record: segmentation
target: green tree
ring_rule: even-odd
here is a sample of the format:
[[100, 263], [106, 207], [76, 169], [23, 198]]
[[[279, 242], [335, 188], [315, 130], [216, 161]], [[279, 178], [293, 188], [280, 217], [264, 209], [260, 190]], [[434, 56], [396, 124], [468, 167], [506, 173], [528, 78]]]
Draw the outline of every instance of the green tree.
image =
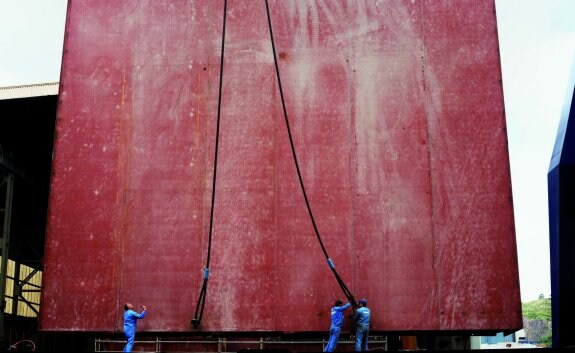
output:
[[548, 299], [544, 298], [522, 304], [523, 316], [531, 320], [542, 320], [551, 321], [551, 299], [547, 298]]
[[552, 335], [550, 334], [545, 336], [540, 339], [540, 344], [545, 347], [551, 347], [552, 345]]

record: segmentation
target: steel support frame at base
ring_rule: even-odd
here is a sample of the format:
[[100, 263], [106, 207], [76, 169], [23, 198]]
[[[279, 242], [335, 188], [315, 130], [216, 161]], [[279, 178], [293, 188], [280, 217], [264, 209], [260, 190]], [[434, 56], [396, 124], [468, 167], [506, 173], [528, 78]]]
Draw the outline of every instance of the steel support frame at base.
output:
[[[271, 349], [275, 346], [292, 346], [297, 351], [297, 347], [321, 345], [322, 352], [327, 343], [327, 339], [312, 339], [292, 340], [286, 339], [270, 340], [263, 337], [245, 340], [241, 340], [237, 338], [228, 339], [224, 337], [220, 337], [212, 339], [207, 339], [188, 340], [182, 339], [178, 340], [172, 339], [163, 339], [159, 336], [154, 339], [142, 340], [136, 340], [135, 345], [144, 345], [147, 347], [154, 345], [154, 352], [162, 352], [162, 344], [179, 345], [191, 345], [195, 344], [200, 345], [213, 345], [218, 348], [212, 352], [224, 353], [228, 352], [227, 345], [242, 345], [246, 348], [257, 350]], [[94, 342], [94, 352], [113, 352], [106, 348], [109, 344], [120, 345], [125, 344], [124, 340], [96, 338]], [[370, 336], [369, 341], [370, 347], [387, 351], [388, 349], [387, 340], [387, 336]], [[343, 339], [339, 341], [339, 345], [355, 345], [354, 339]]]

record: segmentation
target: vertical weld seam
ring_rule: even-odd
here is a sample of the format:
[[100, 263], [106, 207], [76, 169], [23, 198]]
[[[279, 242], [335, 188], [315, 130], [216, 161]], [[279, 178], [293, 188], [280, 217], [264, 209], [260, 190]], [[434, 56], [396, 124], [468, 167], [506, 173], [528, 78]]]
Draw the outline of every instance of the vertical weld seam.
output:
[[[131, 147], [132, 125], [132, 118], [131, 109], [129, 105], [128, 107], [126, 117], [127, 118], [126, 133], [127, 137], [124, 144], [124, 153], [125, 157], [124, 172], [124, 201], [122, 207], [122, 227], [121, 225], [123, 235], [122, 240], [122, 254], [124, 253], [125, 237], [128, 232], [128, 227], [127, 216], [129, 212], [129, 192], [128, 194], [129, 186], [129, 174], [131, 158], [130, 145]], [[123, 271], [124, 259], [122, 255], [122, 271], [121, 273], [123, 277]]]
[[[116, 262], [117, 268], [114, 266], [113, 273], [114, 282], [118, 283], [117, 292], [117, 306], [120, 307], [121, 303], [120, 299], [122, 282], [121, 277], [123, 243], [119, 237], [118, 230], [120, 224], [121, 212], [119, 211], [120, 197], [120, 185], [121, 169], [123, 134], [123, 115], [125, 99], [125, 68], [124, 71], [122, 81], [121, 106], [119, 117], [119, 133], [117, 147], [117, 166], [116, 179], [118, 182], [118, 186], [116, 192], [116, 199], [114, 233], [114, 241], [116, 252]], [[117, 309], [116, 319], [114, 326], [119, 331], [118, 323], [120, 319], [120, 311]]]
[[[200, 148], [201, 134], [201, 105], [204, 100], [202, 92], [201, 69], [197, 75], [197, 93], [191, 95], [197, 97], [195, 124], [192, 121], [192, 127], [194, 130], [193, 134], [194, 141], [192, 142], [196, 150]], [[193, 197], [194, 181], [194, 174], [193, 170], [190, 171], [191, 177], [191, 182], [190, 197]], [[200, 222], [202, 222], [202, 227], [199, 236], [200, 241], [199, 242], [202, 246], [203, 232], [203, 206], [201, 215]], [[194, 256], [190, 256], [189, 267], [190, 265], [190, 271], [194, 266]], [[191, 244], [194, 245], [194, 234], [192, 234]], [[201, 257], [201, 250], [204, 247], [200, 247], [200, 259]], [[190, 209], [194, 209], [192, 205], [190, 205]], [[204, 179], [206, 178], [202, 178], [202, 184]], [[203, 191], [203, 188], [199, 189]], [[194, 273], [191, 270], [190, 273]], [[193, 158], [193, 152], [192, 155]]]
[[[349, 28], [345, 31], [347, 38], [347, 62], [348, 82], [347, 86], [348, 94], [348, 116], [350, 125], [349, 142], [350, 146], [349, 155], [349, 172], [350, 178], [351, 210], [351, 228], [350, 232], [351, 248], [351, 263], [352, 267], [351, 276], [351, 281], [352, 293], [355, 293], [356, 287], [356, 276], [357, 268], [355, 258], [356, 254], [355, 241], [355, 214], [356, 210], [355, 205], [356, 199], [355, 195], [357, 191], [357, 148], [354, 148], [357, 135], [352, 106], [352, 91], [351, 87], [353, 76], [353, 71], [351, 61], [352, 52], [351, 45], [352, 44], [351, 35]], [[349, 24], [349, 9], [348, 7], [344, 13], [346, 19], [346, 23]]]
[[[272, 193], [273, 203], [273, 223], [274, 231], [272, 232], [274, 248], [273, 253], [273, 272], [271, 276], [273, 279], [272, 293], [273, 302], [277, 303], [277, 297], [280, 290], [279, 285], [281, 276], [279, 274], [279, 270], [285, 268], [279, 264], [281, 256], [279, 247], [282, 243], [278, 237], [279, 221], [280, 203], [279, 196], [280, 192], [279, 187], [279, 176], [280, 168], [278, 164], [279, 162], [280, 148], [278, 142], [278, 137], [279, 131], [275, 116], [275, 100], [276, 94], [271, 94], [271, 118], [273, 122], [273, 133], [272, 137], [273, 153]], [[266, 84], [270, 84], [272, 92], [276, 87], [273, 80], [275, 72], [272, 65], [271, 72], [271, 80], [265, 80], [262, 82], [263, 88]], [[281, 322], [276, 310], [272, 310], [272, 324], [275, 329], [279, 329], [277, 324]], [[265, 11], [266, 8], [264, 3], [264, 16], [268, 15]]]
[[[205, 143], [204, 154], [204, 171], [202, 181], [203, 196], [202, 215], [202, 224], [200, 244], [201, 248], [200, 253], [201, 260], [200, 263], [205, 263], [206, 259], [204, 255], [206, 233], [206, 207], [208, 200], [207, 190], [208, 164], [210, 159], [208, 157], [208, 144], [209, 146], [208, 134], [210, 126], [208, 117], [211, 117], [212, 113], [210, 103], [211, 80], [211, 65], [212, 41], [208, 41], [208, 46], [209, 48], [207, 56], [207, 62], [206, 66], [208, 79], [207, 79], [205, 92], [206, 104], [205, 134], [204, 139]], [[211, 35], [213, 31], [213, 2], [209, 1], [209, 12], [208, 31]]]
[[[273, 175], [274, 211], [274, 228], [275, 226], [274, 235], [274, 289], [273, 288], [274, 298], [277, 298], [279, 278], [279, 269], [281, 268], [279, 262], [279, 244], [281, 244], [278, 240], [279, 205], [280, 204], [279, 195], [280, 191], [279, 188], [279, 174], [280, 169], [278, 165], [279, 157], [280, 154], [278, 140], [278, 124], [274, 123], [273, 135], [274, 155], [273, 162], [274, 170]], [[275, 328], [279, 328], [277, 325], [279, 321], [277, 313], [277, 310], [273, 310], [274, 314], [273, 323]], [[273, 120], [276, 121], [273, 107], [276, 105], [272, 103], [271, 108], [272, 107], [271, 111]], [[274, 101], [275, 94], [271, 95], [272, 102]], [[273, 82], [271, 80], [272, 92], [274, 88]]]
[[[123, 278], [123, 263], [124, 243], [124, 234], [123, 230], [124, 218], [124, 210], [126, 179], [126, 161], [124, 160], [125, 152], [124, 116], [125, 112], [126, 84], [126, 72], [124, 67], [122, 82], [121, 107], [119, 118], [120, 121], [119, 128], [117, 166], [117, 175], [118, 185], [116, 193], [116, 219], [114, 229], [114, 242], [118, 246], [115, 248], [119, 251], [117, 260], [118, 266], [117, 270], [113, 277], [118, 277], [117, 282], [118, 283], [117, 296], [118, 307], [121, 307], [121, 298]], [[114, 326], [117, 325], [120, 319], [120, 311], [117, 311], [117, 318]], [[121, 196], [122, 192], [124, 197]]]
[[430, 121], [429, 104], [428, 100], [431, 93], [427, 85], [427, 52], [425, 30], [425, 18], [423, 1], [420, 1], [421, 36], [421, 64], [423, 92], [424, 95], [423, 102], [425, 108], [426, 128], [428, 165], [429, 167], [429, 179], [431, 211], [431, 220], [433, 244], [432, 253], [435, 291], [437, 298], [437, 309], [439, 314], [438, 319], [438, 323], [440, 330], [442, 325], [441, 314], [441, 289], [439, 283], [439, 276], [440, 278], [438, 262], [439, 261], [438, 246], [439, 248], [436, 225], [434, 194], [434, 183], [432, 169], [432, 142], [430, 138]]

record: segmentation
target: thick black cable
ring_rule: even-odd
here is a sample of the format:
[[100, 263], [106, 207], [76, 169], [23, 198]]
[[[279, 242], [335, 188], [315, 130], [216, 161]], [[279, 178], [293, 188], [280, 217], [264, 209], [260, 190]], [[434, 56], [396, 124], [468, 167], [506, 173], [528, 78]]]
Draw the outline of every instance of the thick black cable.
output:
[[219, 88], [218, 99], [217, 120], [215, 144], [215, 149], [213, 175], [211, 205], [209, 230], [207, 255], [206, 264], [204, 271], [204, 278], [202, 287], [196, 308], [194, 316], [191, 322], [194, 327], [196, 328], [200, 325], [204, 310], [209, 274], [209, 269], [211, 253], [213, 226], [215, 199], [217, 167], [218, 154], [221, 108], [223, 73], [226, 25], [227, 13], [227, 0], [224, 0], [223, 19], [221, 50], [220, 69]]
[[284, 98], [276, 52], [275, 43], [274, 39], [268, 2], [268, 0], [265, 0], [266, 10], [269, 30], [273, 53], [275, 68], [283, 111], [284, 118], [286, 125], [291, 148], [301, 188], [307, 209], [318, 241], [330, 267], [337, 281], [348, 300], [354, 304], [355, 304], [355, 299], [337, 272], [333, 263], [329, 257], [321, 238], [308, 200], [307, 194], [304, 185], [300, 170], [294, 145], [289, 122]]

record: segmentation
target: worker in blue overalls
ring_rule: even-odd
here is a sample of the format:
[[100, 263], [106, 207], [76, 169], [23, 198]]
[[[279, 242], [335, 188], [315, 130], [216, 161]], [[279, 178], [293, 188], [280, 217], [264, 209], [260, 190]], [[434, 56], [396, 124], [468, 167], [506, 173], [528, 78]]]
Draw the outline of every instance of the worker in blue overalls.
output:
[[337, 346], [339, 339], [344, 320], [343, 312], [351, 306], [350, 302], [344, 305], [341, 300], [336, 300], [334, 307], [332, 307], [331, 312], [331, 320], [330, 335], [329, 340], [323, 352], [333, 352]]
[[370, 320], [370, 311], [367, 306], [367, 302], [364, 298], [358, 301], [359, 308], [356, 311], [354, 315], [354, 319], [356, 323], [356, 336], [355, 351], [368, 351], [368, 340]]
[[124, 306], [124, 332], [127, 342], [124, 348], [123, 352], [132, 352], [133, 345], [134, 345], [137, 322], [138, 319], [143, 319], [146, 314], [146, 306], [144, 305], [142, 306], [143, 310], [141, 313], [137, 313], [137, 312], [133, 310], [133, 305], [130, 303], [126, 303]]

